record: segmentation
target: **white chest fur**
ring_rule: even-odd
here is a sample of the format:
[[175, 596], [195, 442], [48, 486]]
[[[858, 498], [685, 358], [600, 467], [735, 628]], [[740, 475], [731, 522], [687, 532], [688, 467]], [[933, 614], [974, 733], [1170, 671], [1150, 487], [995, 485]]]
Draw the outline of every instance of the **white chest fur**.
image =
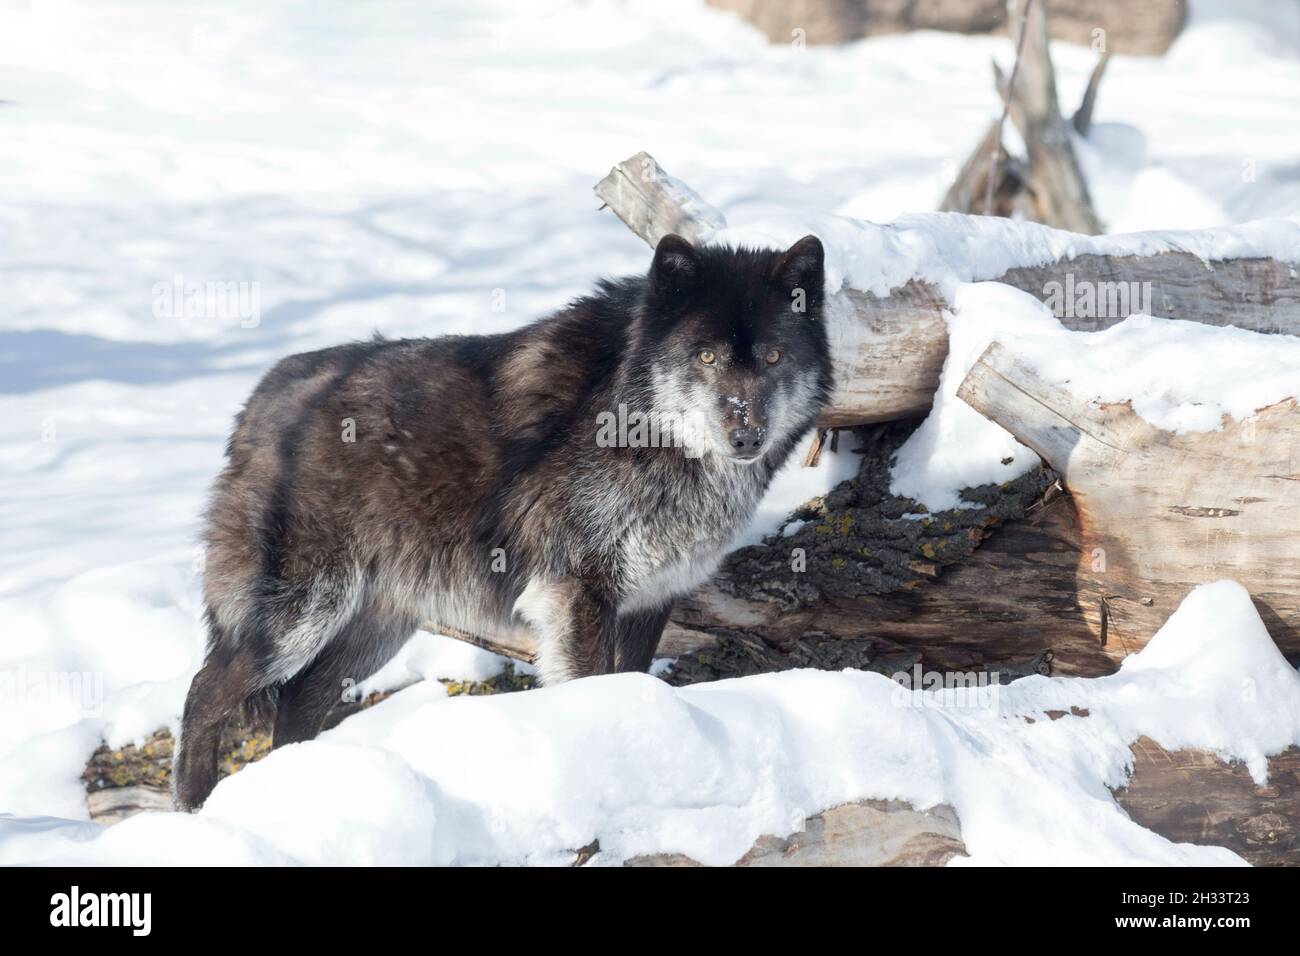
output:
[[671, 488], [671, 493], [660, 497], [658, 506], [646, 511], [625, 528], [618, 544], [620, 590], [623, 596], [618, 609], [623, 612], [659, 606], [693, 589], [710, 578], [733, 541], [748, 525], [765, 485], [760, 468], [724, 461], [702, 472], [695, 481], [682, 482]]

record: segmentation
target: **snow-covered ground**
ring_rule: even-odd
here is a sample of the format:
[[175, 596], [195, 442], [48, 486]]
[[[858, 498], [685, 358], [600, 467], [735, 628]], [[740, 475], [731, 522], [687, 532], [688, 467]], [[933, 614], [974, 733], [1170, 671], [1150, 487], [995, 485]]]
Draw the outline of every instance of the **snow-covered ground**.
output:
[[626, 674], [500, 697], [445, 700], [437, 683], [417, 683], [309, 743], [281, 748], [221, 784], [198, 815], [146, 813], [112, 827], [46, 818], [0, 820], [0, 862], [415, 864], [571, 863], [576, 849], [599, 839], [597, 862], [614, 863], [643, 853], [678, 852], [718, 866], [738, 860], [760, 835], [794, 833], [813, 812], [864, 797], [905, 800], [922, 809], [946, 801], [957, 810], [969, 856], [959, 861], [986, 864], [1241, 864], [1228, 849], [1172, 843], [1132, 822], [1109, 794], [1127, 778], [1133, 740], [1146, 735], [1169, 749], [1200, 746], [1243, 761], [1260, 784], [1265, 780], [1265, 756], [1300, 740], [1300, 675], [1281, 657], [1241, 586], [1224, 581], [1196, 589], [1149, 645], [1111, 677], [1093, 679], [1028, 677], [1004, 687], [913, 692], [874, 672], [795, 671], [675, 689], [648, 675]]
[[[119, 745], [174, 722], [200, 653], [198, 517], [233, 413], [262, 372], [281, 355], [381, 332], [390, 336], [505, 330], [559, 305], [602, 275], [644, 270], [649, 252], [590, 193], [610, 165], [643, 148], [718, 207], [741, 233], [817, 212], [886, 222], [932, 209], [996, 108], [987, 61], [1010, 56], [1007, 40], [920, 33], [819, 50], [770, 46], [751, 28], [694, 0], [528, 4], [41, 2], [0, 4], [0, 271], [0, 813], [0, 859], [410, 861], [551, 860], [599, 835], [608, 856], [677, 848], [720, 863], [760, 832], [787, 833], [829, 803], [876, 795], [956, 804], [975, 860], [1214, 861], [1215, 851], [1175, 847], [1125, 821], [1103, 788], [1123, 779], [1125, 738], [1138, 732], [1254, 760], [1297, 739], [1295, 673], [1267, 654], [1255, 614], [1229, 584], [1200, 592], [1176, 629], [1185, 645], [1216, 637], [1214, 655], [1183, 657], [1177, 639], [1153, 645], [1109, 682], [1023, 681], [1001, 691], [1002, 713], [890, 705], [892, 686], [869, 674], [790, 674], [678, 691], [632, 675], [506, 698], [445, 701], [437, 677], [484, 675], [500, 663], [440, 637], [420, 636], [383, 677], [390, 685], [425, 679], [316, 742], [284, 750], [221, 785], [201, 817], [150, 816], [109, 830], [36, 817], [86, 820], [78, 773], [101, 737]], [[1300, 5], [1204, 3], [1166, 58], [1111, 60], [1082, 159], [1110, 231], [1197, 228], [1300, 215]], [[894, 244], [842, 261], [840, 275], [865, 288], [910, 268], [956, 268], [952, 282], [984, 278], [976, 253]], [[778, 526], [788, 508], [852, 471], [849, 453], [783, 478], [749, 537]], [[1063, 103], [1077, 102], [1095, 58], [1088, 49], [1054, 46]], [[1090, 719], [1027, 723], [1008, 716], [1069, 701], [1091, 707]], [[1257, 710], [1230, 706], [1222, 695], [1239, 679], [1269, 684]], [[1053, 832], [1025, 805], [1034, 793], [1076, 823]], [[1196, 719], [1175, 739], [1165, 713]], [[298, 815], [305, 794], [320, 812]]]

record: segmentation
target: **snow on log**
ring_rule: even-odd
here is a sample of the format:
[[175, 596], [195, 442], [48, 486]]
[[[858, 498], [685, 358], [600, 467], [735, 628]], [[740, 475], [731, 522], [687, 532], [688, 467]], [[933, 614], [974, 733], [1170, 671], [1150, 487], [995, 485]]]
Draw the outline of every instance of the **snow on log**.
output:
[[1132, 404], [1089, 401], [1046, 379], [1006, 344], [994, 341], [970, 370], [957, 392], [964, 401], [1038, 453], [1061, 476], [1078, 509], [1082, 539], [1076, 576], [1079, 601], [1105, 652], [1118, 659], [1142, 648], [1194, 585], [1233, 578], [1248, 590], [1277, 645], [1286, 653], [1300, 652], [1300, 413], [1295, 396], [1262, 409], [1242, 421], [1226, 417], [1220, 430], [1178, 434], [1156, 427], [1134, 412]]
[[[1269, 760], [1269, 783], [1258, 787], [1242, 764], [1226, 762], [1210, 751], [1195, 749], [1169, 751], [1145, 736], [1132, 745], [1133, 771], [1126, 785], [1113, 793], [1116, 801], [1135, 822], [1174, 842], [1227, 847], [1255, 866], [1298, 865], [1300, 855], [1300, 749], [1291, 748]], [[834, 808], [809, 819], [804, 831], [783, 839], [764, 837], [735, 866], [939, 866], [966, 851], [956, 813], [945, 804], [922, 812], [897, 801], [865, 801]], [[690, 857], [666, 854], [633, 858], [628, 866], [698, 866]]]
[[[809, 231], [822, 231], [832, 269], [840, 273], [825, 306], [836, 366], [837, 390], [822, 425], [845, 427], [921, 416], [930, 409], [947, 349], [944, 287], [960, 281], [998, 280], [1049, 302], [1065, 328], [1090, 331], [1107, 328], [1138, 312], [1263, 332], [1300, 333], [1300, 222], [1286, 221], [1214, 230], [1094, 237], [1062, 232], [1034, 224], [980, 216], [930, 214], [906, 217], [886, 226], [827, 218], [793, 226], [792, 240]], [[631, 230], [652, 246], [669, 230], [696, 240], [753, 241], [744, 230], [727, 229], [722, 215], [643, 152], [615, 166], [595, 191]], [[874, 270], [864, 279], [852, 274], [854, 267]]]

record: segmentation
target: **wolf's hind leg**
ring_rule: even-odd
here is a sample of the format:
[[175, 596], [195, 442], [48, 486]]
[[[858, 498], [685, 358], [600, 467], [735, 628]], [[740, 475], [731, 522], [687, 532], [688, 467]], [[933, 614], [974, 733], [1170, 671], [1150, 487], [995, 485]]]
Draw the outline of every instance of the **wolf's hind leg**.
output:
[[633, 671], [648, 672], [670, 613], [671, 604], [664, 607], [633, 612], [617, 617], [616, 628], [614, 671], [620, 672]]
[[415, 622], [382, 617], [363, 611], [357, 613], [332, 639], [314, 660], [281, 687], [273, 735], [273, 748], [315, 738], [331, 709], [343, 700], [345, 691], [370, 676], [391, 658], [415, 629]]
[[176, 804], [180, 809], [193, 810], [203, 803], [217, 783], [220, 739], [227, 721], [246, 699], [267, 686], [269, 681], [251, 648], [241, 646], [229, 651], [219, 646], [210, 652], [191, 684], [184, 707], [181, 734], [173, 766], [173, 787]]

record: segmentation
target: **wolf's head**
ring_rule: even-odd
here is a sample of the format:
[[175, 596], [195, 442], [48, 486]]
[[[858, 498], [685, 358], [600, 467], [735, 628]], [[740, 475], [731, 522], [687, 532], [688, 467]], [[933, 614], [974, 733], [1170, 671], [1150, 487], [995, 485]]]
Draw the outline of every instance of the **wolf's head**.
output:
[[657, 412], [682, 419], [698, 450], [742, 462], [756, 462], [773, 449], [784, 449], [812, 425], [831, 393], [832, 373], [822, 309], [824, 290], [824, 249], [818, 237], [807, 235], [785, 251], [698, 247], [671, 233], [658, 242], [648, 279], [639, 350]]

